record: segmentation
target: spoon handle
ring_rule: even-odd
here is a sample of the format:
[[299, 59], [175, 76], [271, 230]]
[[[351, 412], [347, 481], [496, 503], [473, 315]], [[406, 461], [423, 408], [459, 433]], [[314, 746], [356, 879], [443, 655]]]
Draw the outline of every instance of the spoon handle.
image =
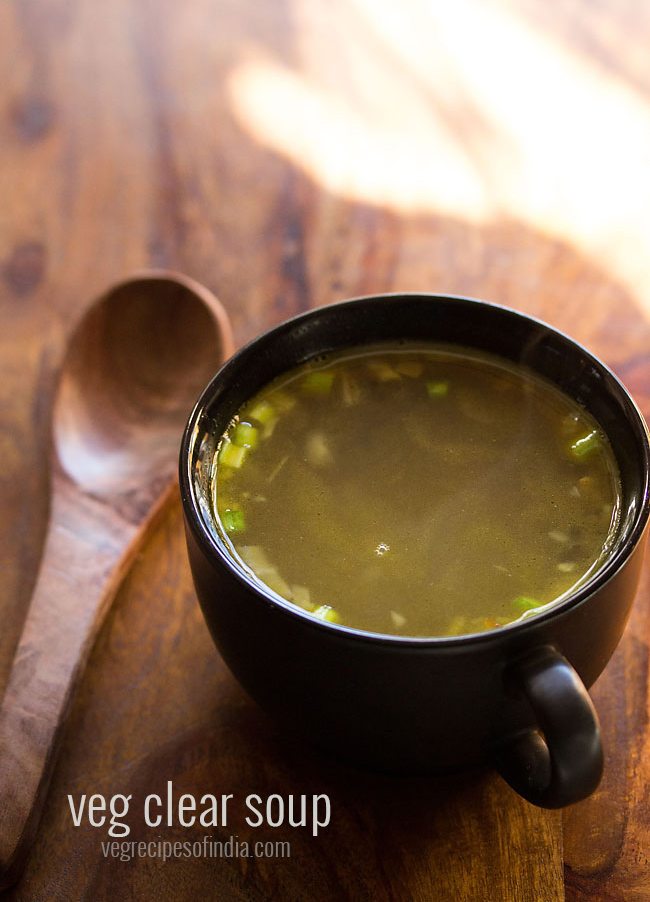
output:
[[[50, 521], [40, 570], [0, 711], [0, 887], [9, 885], [17, 878], [36, 831], [53, 769], [62, 730], [79, 678], [110, 603], [142, 539], [151, 517], [140, 523], [130, 523], [109, 506], [86, 494], [59, 473], [55, 473]], [[152, 515], [170, 494], [164, 491]]]

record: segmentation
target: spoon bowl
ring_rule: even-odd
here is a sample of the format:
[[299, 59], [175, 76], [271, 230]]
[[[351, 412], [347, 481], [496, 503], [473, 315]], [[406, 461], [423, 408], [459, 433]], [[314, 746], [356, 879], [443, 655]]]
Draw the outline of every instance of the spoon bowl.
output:
[[150, 503], [162, 484], [173, 477], [176, 467], [179, 440], [187, 413], [205, 383], [223, 357], [224, 337], [230, 333], [221, 305], [202, 286], [185, 277], [169, 274], [142, 274], [118, 284], [97, 301], [82, 318], [71, 337], [62, 370], [54, 406], [53, 435], [58, 460], [66, 475], [84, 489], [104, 497], [138, 493], [142, 504]]
[[187, 277], [167, 272], [146, 272], [117, 284], [89, 308], [72, 334], [60, 373], [52, 420], [50, 519], [40, 570], [0, 711], [0, 889], [17, 880], [38, 825], [66, 716], [87, 657], [117, 589], [154, 518], [176, 486], [175, 476], [182, 428], [200, 388], [232, 352], [231, 330], [225, 310], [209, 291]]

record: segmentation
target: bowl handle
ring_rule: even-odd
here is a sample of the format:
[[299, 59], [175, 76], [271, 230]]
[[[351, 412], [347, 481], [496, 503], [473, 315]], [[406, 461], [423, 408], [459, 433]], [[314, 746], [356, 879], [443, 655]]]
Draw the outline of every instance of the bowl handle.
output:
[[603, 755], [597, 714], [582, 681], [568, 661], [552, 646], [544, 646], [516, 661], [508, 675], [508, 681], [525, 696], [535, 715], [539, 727], [520, 732], [497, 751], [496, 766], [502, 777], [522, 796], [530, 802], [543, 808], [559, 808], [579, 801], [590, 795], [600, 783], [603, 767]]

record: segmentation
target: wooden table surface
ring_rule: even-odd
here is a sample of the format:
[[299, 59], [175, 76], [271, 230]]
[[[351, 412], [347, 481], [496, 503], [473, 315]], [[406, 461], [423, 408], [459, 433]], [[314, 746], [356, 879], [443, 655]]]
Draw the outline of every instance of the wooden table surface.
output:
[[[0, 6], [0, 426], [0, 687], [4, 683], [35, 579], [47, 517], [48, 479], [42, 461], [55, 374], [71, 325], [96, 294], [134, 269], [150, 265], [181, 269], [216, 291], [231, 314], [238, 343], [301, 309], [372, 291], [419, 290], [468, 294], [498, 301], [546, 319], [589, 346], [621, 375], [647, 415], [650, 403], [650, 6], [611, 0], [459, 0], [455, 3], [377, 0], [110, 0], [5, 0]], [[191, 586], [177, 500], [172, 502], [126, 580], [94, 650], [69, 723], [35, 847], [13, 898], [21, 900], [497, 900], [650, 900], [650, 729], [647, 718], [650, 583], [646, 572], [624, 640], [592, 692], [601, 716], [607, 757], [604, 783], [591, 799], [563, 813], [534, 810], [490, 773], [448, 781], [392, 779], [358, 773], [312, 753], [281, 735], [235, 683], [208, 638]], [[106, 831], [72, 825], [65, 795], [162, 792], [170, 779], [179, 793], [330, 794], [333, 823], [316, 838], [301, 828], [249, 828], [237, 807], [227, 828], [211, 831], [216, 838], [290, 840], [291, 859], [105, 860], [100, 847]], [[169, 827], [163, 839], [193, 839], [207, 831]], [[134, 817], [131, 840], [156, 837]]]

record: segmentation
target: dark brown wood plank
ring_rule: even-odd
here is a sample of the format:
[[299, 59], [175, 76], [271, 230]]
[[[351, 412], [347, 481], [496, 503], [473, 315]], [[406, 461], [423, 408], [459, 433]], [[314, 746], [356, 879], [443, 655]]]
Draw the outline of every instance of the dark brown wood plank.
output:
[[[3, 465], [0, 469], [0, 686], [4, 684], [35, 577], [48, 512], [43, 447], [54, 376], [71, 323], [107, 283], [145, 264], [182, 268], [218, 293], [230, 311], [239, 342], [300, 309], [357, 294], [398, 289], [467, 293], [506, 303], [551, 321], [583, 341], [614, 366], [650, 413], [649, 337], [644, 291], [608, 260], [558, 219], [557, 228], [509, 205], [482, 220], [444, 205], [401, 205], [333, 189], [311, 158], [301, 165], [256, 132], [233, 100], [233, 73], [252, 60], [271, 62], [305, 84], [361, 97], [380, 77], [400, 87], [380, 99], [397, 106], [422, 88], [422, 65], [412, 67], [378, 34], [359, 4], [195, 0], [192, 4], [23, 0], [0, 5], [0, 181], [3, 203], [0, 213], [0, 429]], [[69, 726], [33, 855], [15, 898], [265, 899], [563, 899], [562, 848], [566, 849], [568, 898], [619, 899], [648, 897], [647, 703], [648, 588], [640, 595], [627, 637], [595, 690], [608, 750], [607, 776], [598, 796], [561, 818], [519, 802], [492, 774], [442, 781], [396, 781], [350, 772], [291, 743], [244, 697], [212, 647], [190, 587], [177, 504], [144, 549], [97, 644]], [[333, 826], [318, 839], [291, 834], [292, 858], [287, 861], [226, 860], [105, 862], [97, 831], [71, 826], [65, 798], [68, 792], [158, 792], [168, 778], [187, 792], [330, 792], [334, 807]], [[603, 53], [600, 65], [647, 95], [648, 82], [637, 51], [642, 42], [641, 13], [626, 3], [624, 15], [613, 12], [615, 3], [581, 6], [579, 24], [571, 3], [541, 6], [530, 1], [526, 19], [584, 64]], [[496, 182], [478, 135], [486, 135], [484, 113], [470, 102], [461, 111], [445, 106], [444, 79], [421, 102], [447, 119], [460, 153], [469, 154], [497, 196], [508, 188], [507, 171]], [[247, 836], [241, 813], [233, 817], [233, 833]], [[186, 838], [186, 831], [168, 829], [164, 838]], [[411, 21], [423, 15], [420, 3], [412, 4]], [[614, 39], [601, 37], [615, 19]], [[495, 3], [496, 16], [513, 6]]]
[[[125, 898], [332, 899], [488, 899], [493, 891], [505, 899], [561, 899], [561, 863], [552, 841], [559, 832], [559, 815], [540, 814], [518, 799], [495, 777], [483, 774], [443, 779], [397, 779], [356, 771], [319, 756], [280, 733], [239, 688], [212, 647], [194, 598], [186, 559], [178, 504], [173, 505], [127, 580], [99, 641], [71, 721], [36, 846], [15, 898], [108, 898], [117, 882]], [[71, 826], [66, 793], [133, 793], [130, 839], [201, 840], [206, 831], [216, 839], [289, 841], [290, 859], [216, 859], [123, 862], [102, 858], [103, 830]], [[232, 816], [226, 828], [145, 828], [140, 811], [147, 793], [164, 793], [167, 779], [173, 781], [176, 794], [234, 793]], [[332, 824], [316, 838], [302, 828], [252, 828], [246, 825], [244, 799], [249, 795], [324, 793], [332, 798]]]

